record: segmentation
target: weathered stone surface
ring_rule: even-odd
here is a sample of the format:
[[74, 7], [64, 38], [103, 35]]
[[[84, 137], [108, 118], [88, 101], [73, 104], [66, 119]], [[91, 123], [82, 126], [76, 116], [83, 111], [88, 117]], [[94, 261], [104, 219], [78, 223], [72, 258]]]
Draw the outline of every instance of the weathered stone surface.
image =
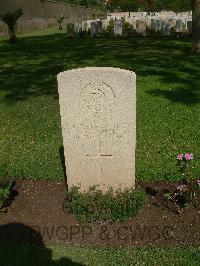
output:
[[73, 38], [75, 36], [74, 25], [73, 23], [68, 23], [67, 26], [67, 35], [69, 38]]
[[82, 21], [81, 20], [77, 20], [74, 25], [74, 30], [76, 34], [79, 34], [82, 30]]
[[100, 21], [102, 21], [102, 26], [104, 30], [106, 30], [109, 24], [109, 21], [106, 19]]
[[82, 22], [82, 27], [83, 31], [88, 31], [88, 23], [86, 22]]
[[164, 20], [162, 25], [163, 33], [164, 36], [170, 36], [170, 31], [171, 27], [169, 21], [168, 20]]
[[120, 20], [115, 20], [114, 23], [114, 34], [115, 36], [119, 36], [122, 35], [122, 21]]
[[91, 36], [94, 37], [99, 37], [102, 31], [102, 22], [97, 20], [98, 21], [91, 22]]
[[145, 20], [137, 20], [136, 23], [136, 30], [139, 34], [144, 35], [146, 34], [146, 25], [147, 25]]
[[157, 31], [157, 24], [156, 19], [151, 19], [151, 28], [156, 31]]
[[187, 21], [187, 32], [190, 34], [192, 34], [192, 21]]
[[136, 76], [133, 72], [121, 69], [109, 68], [84, 68], [67, 71], [59, 74], [58, 79], [60, 109], [66, 168], [68, 184], [69, 188], [73, 185], [81, 184], [81, 191], [87, 191], [90, 186], [97, 185], [105, 192], [110, 186], [115, 190], [119, 188], [133, 187], [135, 183], [135, 158], [136, 136]]
[[176, 26], [176, 19], [174, 18], [172, 18], [168, 20], [170, 25], [170, 28], [175, 28]]
[[157, 20], [156, 23], [156, 31], [161, 32], [162, 30], [162, 20]]
[[176, 32], [182, 32], [182, 21], [183, 20], [180, 19], [176, 20]]

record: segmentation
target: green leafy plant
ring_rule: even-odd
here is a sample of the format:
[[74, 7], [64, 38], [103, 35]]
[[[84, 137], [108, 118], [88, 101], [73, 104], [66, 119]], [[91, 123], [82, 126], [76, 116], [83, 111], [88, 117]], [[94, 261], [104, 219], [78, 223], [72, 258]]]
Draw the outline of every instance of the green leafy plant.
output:
[[100, 11], [96, 14], [96, 16], [97, 18], [102, 19], [106, 18], [106, 12]]
[[84, 38], [87, 34], [88, 33], [84, 30], [80, 29], [78, 33], [78, 35], [80, 38]]
[[59, 30], [60, 30], [64, 29], [62, 28], [62, 24], [64, 20], [64, 17], [61, 15], [60, 17], [56, 17], [57, 22], [59, 26]]
[[21, 9], [19, 9], [14, 12], [8, 12], [1, 16], [1, 20], [7, 25], [8, 31], [10, 37], [10, 41], [11, 43], [15, 43], [17, 42], [17, 38], [15, 34], [15, 28], [17, 24], [18, 19], [23, 15], [23, 13]]
[[162, 31], [157, 31], [153, 28], [151, 26], [147, 26], [146, 24], [145, 33], [146, 31], [146, 36], [154, 37], [155, 36], [162, 36]]
[[176, 28], [174, 27], [173, 26], [170, 30], [170, 36], [175, 39], [180, 39], [186, 37], [190, 36], [189, 35], [186, 31], [184, 32], [176, 32]]
[[103, 37], [113, 37], [114, 35], [114, 21], [112, 18], [109, 22], [109, 23], [106, 29], [103, 29], [102, 34]]
[[192, 169], [194, 168], [193, 164], [193, 160], [194, 158], [192, 153], [186, 153], [184, 154], [178, 154], [177, 157], [177, 165], [179, 169], [180, 172], [182, 173], [183, 179], [179, 186], [177, 186], [176, 190], [172, 192], [169, 192], [164, 195], [168, 200], [171, 200], [176, 204], [178, 212], [181, 212], [180, 207], [186, 207], [192, 204], [193, 205], [195, 206], [197, 201], [197, 196], [200, 191], [200, 180], [198, 179], [194, 179], [192, 176]]
[[136, 29], [135, 31], [133, 27], [128, 21], [127, 23], [124, 19], [122, 20], [123, 26], [123, 30], [122, 28], [123, 35], [125, 35], [129, 37], [132, 36], [137, 35]]
[[11, 188], [12, 182], [8, 180], [7, 164], [4, 164], [0, 165], [0, 211], [3, 211], [5, 209], [5, 205], [10, 196], [11, 192]]
[[105, 194], [96, 186], [91, 187], [88, 192], [82, 193], [79, 191], [80, 187], [73, 186], [67, 194], [67, 198], [66, 207], [75, 215], [79, 222], [84, 223], [82, 222], [105, 221], [122, 221], [128, 218], [135, 216], [138, 212], [141, 207], [145, 204], [147, 198], [146, 194], [143, 190], [137, 189], [127, 189], [124, 191], [119, 190], [114, 193], [111, 187]]
[[96, 19], [96, 14], [94, 13], [91, 14], [93, 20]]

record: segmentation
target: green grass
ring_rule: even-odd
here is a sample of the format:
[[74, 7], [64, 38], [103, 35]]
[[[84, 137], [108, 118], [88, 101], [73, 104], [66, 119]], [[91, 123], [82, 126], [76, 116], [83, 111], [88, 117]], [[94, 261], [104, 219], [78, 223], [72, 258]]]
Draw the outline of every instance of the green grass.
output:
[[136, 163], [136, 179], [157, 180], [177, 180], [179, 176], [175, 167], [175, 157], [178, 152], [193, 152], [196, 160], [196, 166], [194, 175], [198, 176], [198, 170], [200, 163], [200, 57], [195, 55], [191, 54], [191, 40], [150, 39], [146, 38], [114, 39], [84, 39], [68, 40], [66, 35], [55, 30], [47, 30], [43, 32], [28, 34], [20, 37], [20, 41], [15, 45], [10, 45], [4, 39], [0, 43], [0, 122], [1, 126], [0, 137], [0, 149], [4, 151], [10, 162], [9, 173], [15, 176], [42, 179], [52, 179], [62, 180], [64, 176], [60, 154], [62, 143], [58, 97], [56, 75], [61, 71], [79, 67], [94, 66], [108, 66], [124, 68], [135, 71], [137, 75], [137, 140]]
[[94, 248], [68, 247], [55, 246], [47, 247], [39, 247], [31, 245], [0, 243], [0, 261], [2, 266], [22, 266], [26, 265], [35, 266], [65, 265], [70, 266], [80, 266], [87, 265], [91, 266], [124, 265], [143, 265], [150, 266], [155, 265], [170, 266], [174, 265], [191, 266], [199, 265], [200, 255], [200, 248], [149, 248], [151, 249], [143, 248], [134, 249], [128, 248], [121, 248], [117, 249], [105, 248]]

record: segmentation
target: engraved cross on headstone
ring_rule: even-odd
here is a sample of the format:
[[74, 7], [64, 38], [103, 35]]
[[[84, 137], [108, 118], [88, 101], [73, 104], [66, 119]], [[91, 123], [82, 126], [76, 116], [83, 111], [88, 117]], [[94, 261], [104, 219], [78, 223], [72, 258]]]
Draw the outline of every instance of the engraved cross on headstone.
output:
[[[91, 158], [100, 160], [101, 161], [97, 163], [100, 163], [101, 167], [101, 171], [100, 176], [101, 174], [101, 180], [104, 174], [104, 170], [105, 164], [103, 160], [104, 159], [112, 159], [113, 156], [111, 152], [108, 152], [110, 153], [104, 151], [102, 145], [102, 141], [99, 141], [99, 150], [96, 155], [87, 154], [86, 156], [89, 158]], [[109, 161], [106, 162], [109, 163]]]

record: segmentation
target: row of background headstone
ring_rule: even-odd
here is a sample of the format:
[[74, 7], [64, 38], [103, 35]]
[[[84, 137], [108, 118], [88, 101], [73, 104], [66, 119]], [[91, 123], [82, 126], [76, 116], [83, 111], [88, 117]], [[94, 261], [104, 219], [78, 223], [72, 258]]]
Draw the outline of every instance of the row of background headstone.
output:
[[[139, 13], [131, 13], [130, 18], [128, 13], [121, 13], [121, 18], [119, 14], [116, 17], [116, 14], [111, 14], [107, 16], [107, 19], [99, 20], [101, 19], [93, 20], [82, 21], [81, 18], [75, 20], [74, 25], [74, 33], [78, 33], [80, 30], [85, 31], [91, 30], [91, 34], [93, 37], [97, 36], [100, 31], [106, 30], [109, 24], [110, 20], [114, 20], [114, 35], [123, 35], [122, 28], [122, 20], [124, 20], [132, 25], [133, 29], [138, 33], [142, 35], [146, 35], [146, 27], [150, 28], [156, 32], [161, 32], [165, 36], [169, 36], [172, 28], [177, 32], [187, 33], [191, 34], [192, 30], [192, 16], [191, 12], [187, 12], [176, 14], [172, 12], [160, 13], [155, 14], [150, 14], [138, 12]], [[71, 30], [73, 31], [72, 27]]]
[[144, 18], [145, 17], [161, 17], [165, 18], [180, 17], [192, 17], [192, 11], [188, 12], [174, 13], [176, 12], [170, 11], [163, 11], [159, 12], [155, 12], [151, 13], [145, 12], [129, 12], [111, 13], [106, 16], [115, 19], [120, 19], [122, 17], [126, 18], [126, 19], [138, 17]]

